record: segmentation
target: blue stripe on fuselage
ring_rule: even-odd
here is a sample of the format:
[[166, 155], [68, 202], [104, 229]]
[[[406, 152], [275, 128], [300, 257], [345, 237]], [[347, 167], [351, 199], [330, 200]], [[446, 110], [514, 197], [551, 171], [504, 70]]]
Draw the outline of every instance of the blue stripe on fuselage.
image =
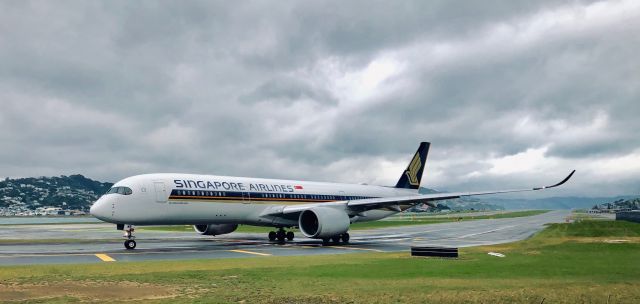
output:
[[352, 196], [325, 194], [309, 194], [287, 193], [274, 193], [252, 192], [224, 191], [189, 190], [172, 189], [169, 199], [208, 200], [232, 200], [259, 201], [282, 200], [302, 202], [317, 202], [340, 201], [374, 198], [376, 197], [360, 196]]

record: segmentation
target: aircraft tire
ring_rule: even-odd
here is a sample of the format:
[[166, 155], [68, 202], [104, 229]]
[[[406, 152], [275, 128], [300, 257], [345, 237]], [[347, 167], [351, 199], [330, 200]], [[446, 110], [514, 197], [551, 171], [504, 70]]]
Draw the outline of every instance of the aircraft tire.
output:
[[330, 238], [323, 238], [322, 241], [323, 245], [325, 246], [330, 244]]
[[125, 248], [128, 250], [130, 250], [135, 249], [136, 245], [136, 244], [135, 240], [126, 240], [124, 243]]
[[286, 234], [286, 238], [288, 241], [292, 241], [294, 238], [294, 233], [292, 231], [288, 231]]
[[275, 241], [277, 236], [276, 232], [275, 231], [271, 231], [268, 233], [268, 237], [270, 241]]
[[350, 237], [349, 233], [346, 233], [342, 234], [341, 238], [343, 243], [348, 243], [350, 238]]
[[284, 231], [284, 230], [281, 229], [277, 231], [276, 235], [278, 242], [278, 243], [283, 244], [285, 243], [286, 235]]
[[339, 244], [340, 242], [340, 235], [336, 235], [336, 236], [331, 237], [332, 242], [336, 244]]

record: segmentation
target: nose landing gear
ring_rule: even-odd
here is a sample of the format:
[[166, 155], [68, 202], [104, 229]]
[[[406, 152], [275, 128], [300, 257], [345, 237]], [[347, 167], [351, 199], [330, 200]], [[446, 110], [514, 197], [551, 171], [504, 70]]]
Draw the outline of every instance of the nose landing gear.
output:
[[136, 241], [132, 239], [128, 239], [130, 240], [126, 240], [124, 243], [125, 248], [129, 250], [134, 249], [135, 249], [136, 245]]
[[126, 238], [125, 242], [124, 243], [124, 247], [128, 250], [130, 250], [135, 249], [136, 245], [135, 236], [133, 236], [133, 234], [135, 230], [133, 226], [134, 225], [126, 225], [124, 231], [124, 236], [122, 237]]

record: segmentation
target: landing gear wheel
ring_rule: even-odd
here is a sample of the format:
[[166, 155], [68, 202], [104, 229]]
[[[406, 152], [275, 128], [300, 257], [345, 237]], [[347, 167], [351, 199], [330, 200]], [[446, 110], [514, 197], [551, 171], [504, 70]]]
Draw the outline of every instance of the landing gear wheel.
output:
[[131, 239], [124, 241], [124, 245], [127, 250], [130, 250], [135, 249], [136, 245], [136, 241]]
[[290, 231], [286, 233], [286, 238], [288, 241], [292, 241], [294, 238], [294, 233], [291, 231]]
[[338, 244], [339, 244], [340, 240], [340, 235], [335, 235], [337, 236], [333, 236], [331, 239], [333, 243]]
[[343, 243], [348, 243], [350, 238], [350, 237], [349, 233], [346, 233], [342, 234], [341, 238]]
[[323, 246], [326, 246], [330, 244], [330, 238], [323, 238], [322, 240]]
[[128, 250], [134, 249], [136, 247], [135, 236], [133, 235], [135, 230], [133, 226], [134, 225], [125, 225], [124, 230], [124, 236], [122, 237], [126, 238], [125, 242], [124, 243], [125, 248]]
[[276, 232], [274, 231], [270, 231], [268, 234], [268, 236], [269, 240], [273, 242], [274, 241], [276, 240], [277, 236]]
[[280, 244], [284, 244], [285, 242], [286, 235], [284, 230], [282, 229], [281, 229], [277, 231], [276, 235], [277, 239]]

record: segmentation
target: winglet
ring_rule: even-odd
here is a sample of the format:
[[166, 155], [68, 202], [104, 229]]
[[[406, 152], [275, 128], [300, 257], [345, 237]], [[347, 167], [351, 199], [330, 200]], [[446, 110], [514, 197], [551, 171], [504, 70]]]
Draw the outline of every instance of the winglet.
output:
[[533, 190], [540, 190], [544, 189], [557, 187], [562, 185], [565, 183], [572, 177], [576, 170], [573, 170], [570, 174], [561, 181], [560, 182], [550, 186], [546, 186], [533, 188]]

